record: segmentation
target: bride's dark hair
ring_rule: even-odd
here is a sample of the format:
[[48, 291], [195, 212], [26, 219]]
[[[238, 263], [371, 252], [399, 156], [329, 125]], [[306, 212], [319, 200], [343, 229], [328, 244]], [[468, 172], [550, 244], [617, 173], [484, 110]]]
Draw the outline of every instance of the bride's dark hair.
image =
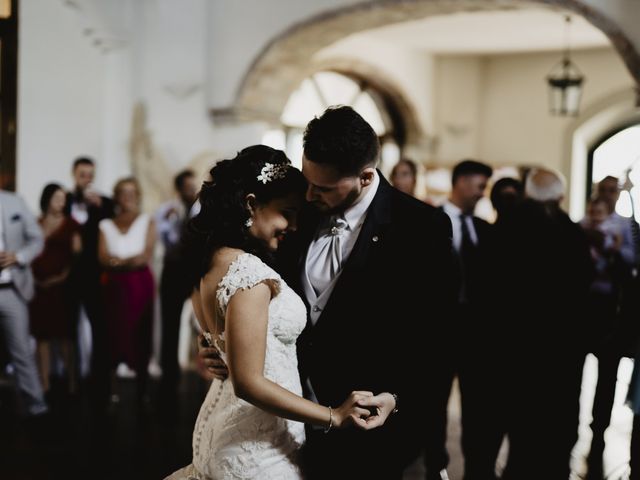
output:
[[[306, 182], [300, 171], [292, 166], [290, 161], [283, 152], [264, 145], [254, 145], [241, 150], [234, 158], [219, 161], [210, 171], [211, 180], [204, 182], [198, 196], [201, 210], [188, 224], [182, 240], [182, 251], [188, 267], [189, 280], [194, 287], [198, 288], [201, 280], [209, 270], [213, 253], [221, 247], [237, 248], [254, 254], [266, 261], [271, 261], [266, 246], [248, 234], [248, 230], [244, 223], [251, 217], [246, 206], [246, 196], [253, 193], [257, 205], [264, 205], [275, 199], [284, 198], [294, 193], [305, 194]], [[278, 171], [282, 174], [269, 176], [269, 172]], [[272, 166], [266, 168], [267, 178], [263, 177], [267, 163]]]

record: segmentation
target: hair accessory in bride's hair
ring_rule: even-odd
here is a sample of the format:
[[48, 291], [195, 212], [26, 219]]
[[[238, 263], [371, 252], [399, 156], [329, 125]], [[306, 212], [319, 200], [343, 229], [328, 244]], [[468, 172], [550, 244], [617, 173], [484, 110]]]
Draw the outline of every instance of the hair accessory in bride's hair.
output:
[[285, 163], [279, 164], [265, 163], [265, 166], [261, 169], [261, 173], [256, 179], [264, 184], [274, 180], [284, 178], [288, 169], [290, 165]]

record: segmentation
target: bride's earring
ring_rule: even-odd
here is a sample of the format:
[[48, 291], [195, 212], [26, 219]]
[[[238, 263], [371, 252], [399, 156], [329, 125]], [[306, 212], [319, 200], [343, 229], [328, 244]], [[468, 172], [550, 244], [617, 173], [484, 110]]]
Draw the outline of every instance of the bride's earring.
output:
[[245, 199], [246, 201], [246, 212], [248, 215], [248, 217], [244, 224], [247, 229], [251, 227], [254, 221], [253, 218], [254, 209], [255, 201], [255, 194], [248, 194]]

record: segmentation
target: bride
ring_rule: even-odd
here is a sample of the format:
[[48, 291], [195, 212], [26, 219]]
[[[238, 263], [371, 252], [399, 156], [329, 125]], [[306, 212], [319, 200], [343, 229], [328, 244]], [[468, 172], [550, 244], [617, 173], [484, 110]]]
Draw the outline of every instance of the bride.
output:
[[210, 345], [219, 351], [229, 370], [229, 380], [214, 379], [199, 413], [194, 430], [192, 464], [166, 478], [173, 480], [245, 479], [300, 479], [301, 475], [296, 460], [296, 455], [305, 438], [303, 422], [322, 427], [327, 431], [352, 425], [364, 429], [374, 428], [367, 421], [371, 411], [358, 405], [359, 400], [372, 396], [372, 392], [354, 391], [339, 407], [322, 406], [303, 398], [297, 367], [296, 339], [305, 326], [307, 317], [304, 303], [270, 266], [272, 255], [287, 232], [295, 229], [297, 213], [303, 201], [306, 184], [301, 172], [293, 168], [283, 152], [266, 146], [259, 145], [245, 148], [234, 159], [220, 161], [211, 171], [211, 181], [204, 182], [199, 198], [202, 209], [189, 225], [184, 244], [190, 260], [194, 290], [191, 298], [197, 318]]

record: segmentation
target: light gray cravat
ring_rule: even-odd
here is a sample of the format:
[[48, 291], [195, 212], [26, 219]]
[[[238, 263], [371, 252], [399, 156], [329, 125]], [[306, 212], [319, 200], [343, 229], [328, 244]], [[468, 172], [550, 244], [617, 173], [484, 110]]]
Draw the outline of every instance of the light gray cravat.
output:
[[342, 266], [342, 249], [344, 241], [344, 234], [348, 227], [348, 224], [342, 215], [330, 217], [328, 225], [320, 231], [318, 238], [313, 245], [312, 251], [309, 252], [308, 265], [308, 278], [317, 296], [321, 295], [340, 271]]

